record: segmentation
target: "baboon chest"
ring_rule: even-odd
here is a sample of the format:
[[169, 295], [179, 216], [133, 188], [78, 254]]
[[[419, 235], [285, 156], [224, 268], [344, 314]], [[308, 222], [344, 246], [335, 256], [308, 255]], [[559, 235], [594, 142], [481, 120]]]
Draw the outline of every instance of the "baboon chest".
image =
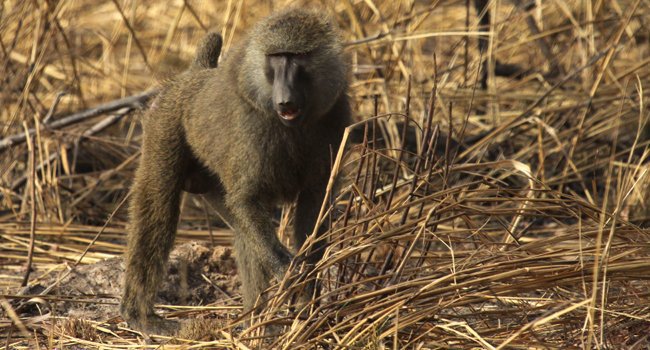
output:
[[301, 145], [299, 141], [289, 138], [275, 137], [267, 142], [264, 147], [260, 148], [261, 152], [260, 157], [261, 173], [264, 180], [261, 184], [264, 192], [271, 193], [277, 200], [286, 201], [293, 200], [298, 193], [302, 190], [311, 167], [314, 167], [313, 161], [309, 159], [309, 152]]

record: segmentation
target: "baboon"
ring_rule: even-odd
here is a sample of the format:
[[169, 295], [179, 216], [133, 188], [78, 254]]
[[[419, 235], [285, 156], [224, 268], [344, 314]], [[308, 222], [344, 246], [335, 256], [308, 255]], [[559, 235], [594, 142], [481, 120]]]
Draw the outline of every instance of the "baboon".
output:
[[[343, 45], [331, 18], [315, 10], [292, 9], [274, 14], [257, 24], [241, 42], [229, 52], [216, 69], [222, 39], [214, 33], [204, 40], [190, 69], [165, 84], [143, 120], [144, 131], [141, 160], [135, 175], [129, 209], [130, 222], [126, 258], [126, 268], [121, 313], [130, 326], [152, 333], [173, 333], [179, 326], [154, 314], [153, 304], [174, 239], [178, 219], [181, 190], [203, 194], [208, 201], [236, 231], [234, 240], [245, 310], [251, 310], [272, 277], [282, 279], [292, 259], [292, 254], [277, 238], [272, 218], [275, 205], [297, 200], [294, 231], [295, 248], [300, 248], [315, 226], [331, 170], [330, 151], [338, 147], [345, 129], [350, 123], [350, 109], [346, 93], [348, 69], [343, 53]], [[312, 263], [319, 259], [323, 251], [322, 245], [314, 248], [307, 261]]]

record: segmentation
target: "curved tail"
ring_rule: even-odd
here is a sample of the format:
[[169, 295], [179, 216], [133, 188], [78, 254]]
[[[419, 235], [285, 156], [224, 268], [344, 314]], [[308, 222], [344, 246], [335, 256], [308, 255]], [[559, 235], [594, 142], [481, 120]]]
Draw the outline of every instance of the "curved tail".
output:
[[215, 32], [209, 32], [201, 41], [197, 49], [195, 58], [191, 65], [190, 69], [209, 69], [217, 67], [223, 41], [221, 35]]

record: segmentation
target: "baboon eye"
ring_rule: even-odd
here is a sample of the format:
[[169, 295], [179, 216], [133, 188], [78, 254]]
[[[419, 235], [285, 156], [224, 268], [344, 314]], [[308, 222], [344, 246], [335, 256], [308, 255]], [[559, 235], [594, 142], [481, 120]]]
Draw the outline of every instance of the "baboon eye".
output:
[[273, 53], [267, 54], [267, 57], [279, 57], [283, 56], [291, 58], [306, 58], [310, 56], [312, 52], [276, 52], [278, 53]]
[[297, 73], [301, 80], [306, 81], [304, 82], [310, 81], [310, 75], [306, 68], [307, 67], [301, 66], [298, 67], [298, 69]]
[[292, 55], [293, 58], [298, 61], [304, 62], [308, 61], [311, 57], [311, 52], [303, 52], [301, 53], [296, 53]]
[[264, 70], [264, 74], [268, 82], [272, 83], [274, 79], [274, 74], [273, 69], [269, 63], [268, 62], [265, 66]]

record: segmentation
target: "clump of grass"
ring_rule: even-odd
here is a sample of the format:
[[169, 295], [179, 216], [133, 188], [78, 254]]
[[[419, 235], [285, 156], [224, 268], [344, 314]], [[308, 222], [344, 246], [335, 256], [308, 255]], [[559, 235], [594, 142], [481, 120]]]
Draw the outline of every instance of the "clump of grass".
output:
[[92, 322], [86, 320], [74, 318], [70, 318], [63, 320], [60, 332], [65, 335], [71, 337], [85, 340], [93, 342], [101, 342], [102, 338], [99, 333], [96, 329]]

